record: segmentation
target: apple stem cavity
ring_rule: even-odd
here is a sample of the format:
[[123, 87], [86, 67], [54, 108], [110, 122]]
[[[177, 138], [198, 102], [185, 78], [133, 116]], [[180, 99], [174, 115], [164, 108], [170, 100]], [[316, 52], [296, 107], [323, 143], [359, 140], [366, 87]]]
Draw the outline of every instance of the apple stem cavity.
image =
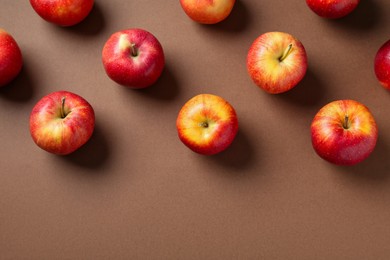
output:
[[346, 114], [344, 120], [343, 124], [343, 128], [345, 129], [349, 129], [350, 127], [350, 123], [348, 114], [347, 116]]
[[279, 61], [282, 62], [291, 52], [292, 48], [292, 44], [290, 43], [286, 49], [284, 51], [282, 55], [281, 57], [280, 55]]
[[64, 109], [66, 97], [62, 97], [61, 101], [62, 103], [61, 102], [61, 107], [60, 114], [61, 118], [65, 118], [66, 116], [65, 111], [65, 107]]
[[209, 126], [208, 122], [202, 122], [200, 125], [201, 127], [206, 128]]

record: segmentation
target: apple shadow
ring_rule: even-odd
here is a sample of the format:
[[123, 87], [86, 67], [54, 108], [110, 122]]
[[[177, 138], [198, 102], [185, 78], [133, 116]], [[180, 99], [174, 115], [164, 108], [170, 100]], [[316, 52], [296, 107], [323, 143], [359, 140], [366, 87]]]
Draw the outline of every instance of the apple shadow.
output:
[[146, 96], [155, 99], [168, 101], [174, 99], [179, 93], [180, 89], [177, 81], [174, 74], [170, 69], [169, 65], [165, 65], [165, 67], [160, 77], [153, 85], [146, 88], [140, 89], [129, 89], [134, 92], [138, 95]]
[[344, 17], [337, 19], [326, 19], [333, 27], [340, 28], [350, 30], [352, 29], [360, 31], [368, 31], [377, 26], [380, 26], [383, 19], [383, 12], [380, 5], [374, 0], [365, 0], [360, 2], [354, 11]]
[[250, 168], [257, 161], [256, 151], [250, 139], [246, 134], [242, 126], [240, 124], [240, 128], [234, 140], [230, 146], [225, 150], [218, 154], [210, 156], [201, 156], [207, 163], [213, 163], [217, 164], [221, 166], [227, 170], [226, 172], [232, 175], [237, 176], [244, 174], [244, 170]]
[[272, 95], [276, 98], [279, 98], [284, 101], [292, 103], [295, 105], [306, 107], [316, 107], [320, 104], [324, 103], [326, 98], [326, 87], [325, 85], [313, 70], [309, 67], [304, 78], [302, 79], [300, 83], [292, 89], [286, 92], [276, 95]]
[[108, 162], [110, 157], [110, 146], [103, 129], [96, 123], [93, 135], [89, 141], [77, 150], [69, 155], [61, 156], [56, 156], [65, 161], [87, 169], [94, 170], [93, 172], [97, 172], [96, 170], [103, 168]]
[[34, 92], [35, 87], [34, 80], [31, 75], [33, 74], [29, 72], [28, 61], [23, 55], [23, 66], [18, 76], [14, 80], [4, 87], [0, 88], [0, 97], [15, 102], [27, 102], [33, 98]]
[[76, 25], [64, 27], [59, 27], [62, 29], [68, 32], [78, 34], [84, 37], [85, 36], [91, 36], [96, 35], [102, 31], [104, 29], [105, 25], [105, 19], [102, 11], [101, 8], [97, 2], [95, 2], [93, 7], [91, 11], [85, 19]]
[[229, 16], [224, 20], [216, 24], [199, 24], [199, 25], [208, 29], [213, 30], [228, 32], [236, 33], [244, 31], [251, 22], [251, 17], [248, 9], [242, 1], [243, 0], [236, 0], [235, 4]]
[[341, 172], [344, 177], [355, 181], [365, 183], [369, 182], [374, 183], [380, 183], [384, 182], [389, 179], [390, 175], [390, 162], [389, 158], [390, 152], [390, 148], [388, 144], [381, 140], [379, 135], [377, 144], [373, 152], [367, 159], [356, 165], [350, 166], [334, 166], [337, 173]]

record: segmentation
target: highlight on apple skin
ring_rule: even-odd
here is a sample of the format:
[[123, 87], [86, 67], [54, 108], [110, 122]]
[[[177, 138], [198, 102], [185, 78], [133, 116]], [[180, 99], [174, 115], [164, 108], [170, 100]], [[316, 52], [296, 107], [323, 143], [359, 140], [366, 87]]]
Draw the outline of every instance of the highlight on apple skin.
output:
[[165, 58], [163, 48], [157, 38], [151, 33], [143, 29], [136, 28], [119, 31], [111, 35], [104, 45], [102, 52], [102, 60], [105, 71], [109, 78], [121, 85], [135, 89], [145, 88], [154, 84], [160, 77], [165, 66]]
[[92, 9], [94, 4], [94, 0], [34, 0], [30, 0], [30, 4], [35, 11], [40, 17], [48, 22], [64, 27], [76, 25], [82, 21], [88, 16]]
[[385, 89], [390, 90], [390, 40], [389, 40], [383, 44], [379, 49], [376, 54], [374, 62], [374, 68], [376, 76], [379, 82]]
[[306, 0], [306, 2], [308, 6], [313, 12], [322, 17], [332, 19], [336, 19], [341, 18], [349, 14], [354, 10], [355, 10], [358, 5], [360, 1], [361, 0]]
[[37, 102], [30, 115], [30, 133], [37, 146], [48, 152], [60, 155], [66, 155], [75, 151], [85, 144], [89, 140], [93, 133], [95, 124], [95, 116], [93, 108], [85, 99], [78, 95], [67, 91], [58, 91], [47, 95]]
[[215, 24], [220, 22], [226, 19], [230, 14], [235, 4], [236, 0], [180, 0], [180, 3], [184, 11], [187, 15], [189, 17], [194, 21], [203, 24]]
[[238, 119], [234, 107], [221, 97], [210, 94], [199, 94], [187, 101], [180, 111], [177, 118], [176, 123], [179, 138], [188, 148], [197, 153], [204, 155], [212, 155], [220, 153], [229, 147], [235, 138], [238, 131]]
[[17, 43], [13, 37], [6, 31], [0, 27], [0, 88], [6, 85], [15, 79], [19, 74], [22, 68], [23, 64], [23, 59], [21, 51]]
[[373, 151], [376, 145], [378, 136], [378, 130], [377, 125], [371, 112], [365, 105], [353, 100], [338, 100], [329, 103], [320, 109], [313, 119], [311, 126], [311, 136], [313, 148], [320, 157], [329, 162], [338, 165], [354, 165], [359, 163], [366, 159]]
[[282, 32], [267, 32], [257, 37], [250, 47], [247, 57], [247, 68], [249, 75], [255, 84], [262, 89], [271, 94], [277, 94], [285, 92], [295, 87], [305, 76], [307, 69], [307, 57], [305, 49], [302, 43], [296, 38], [290, 34]]

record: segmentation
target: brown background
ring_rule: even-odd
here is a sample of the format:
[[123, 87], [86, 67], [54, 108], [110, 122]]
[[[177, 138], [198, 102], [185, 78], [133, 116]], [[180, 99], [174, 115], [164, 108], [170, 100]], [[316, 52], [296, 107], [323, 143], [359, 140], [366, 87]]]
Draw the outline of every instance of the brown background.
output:
[[[97, 0], [93, 11], [83, 23], [70, 28], [61, 28], [43, 21], [32, 9], [28, 1], [2, 0], [0, 10], [0, 26], [10, 32], [18, 42], [24, 56], [24, 70], [12, 84], [0, 90], [0, 259], [390, 259], [390, 147], [389, 92], [380, 87], [373, 70], [373, 60], [378, 48], [390, 38], [390, 0], [363, 0], [353, 14], [341, 20], [324, 20], [310, 11], [303, 0], [238, 0], [230, 17], [220, 24], [207, 26], [194, 23], [185, 14], [177, 0], [153, 1]], [[337, 167], [322, 160], [313, 151], [310, 139], [310, 123], [316, 112], [328, 102], [343, 98], [354, 99], [367, 105], [375, 116], [380, 132], [377, 146], [370, 158], [355, 167]], [[94, 107], [97, 119], [96, 130], [90, 142], [74, 154], [64, 157], [48, 154], [34, 144], [29, 133], [29, 113], [37, 101], [45, 95], [56, 90], [69, 90], [86, 98]], [[101, 49], [112, 32], [133, 27], [143, 28], [153, 33], [163, 45], [166, 56], [166, 69], [157, 84], [147, 90], [133, 91], [115, 84], [106, 76], [101, 61]], [[269, 95], [257, 88], [250, 79], [246, 70], [246, 56], [249, 46], [258, 35], [269, 31], [283, 31], [293, 34], [302, 41], [308, 53], [309, 69], [304, 80], [293, 91], [280, 95]], [[178, 139], [175, 124], [178, 111], [189, 98], [199, 93], [210, 93], [222, 96], [236, 108], [240, 123], [239, 134], [230, 148], [221, 154], [208, 158], [189, 151]]]

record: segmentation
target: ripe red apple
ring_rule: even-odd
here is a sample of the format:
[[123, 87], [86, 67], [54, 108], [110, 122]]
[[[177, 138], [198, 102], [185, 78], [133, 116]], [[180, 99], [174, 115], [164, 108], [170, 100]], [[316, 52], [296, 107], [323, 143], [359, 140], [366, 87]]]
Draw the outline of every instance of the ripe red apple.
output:
[[389, 40], [381, 46], [378, 51], [375, 57], [374, 66], [375, 73], [377, 78], [382, 86], [387, 89], [390, 90], [390, 40]]
[[322, 17], [334, 19], [343, 17], [347, 15], [353, 11], [358, 5], [360, 0], [306, 0], [306, 2], [309, 7], [313, 12]]
[[19, 74], [23, 65], [22, 53], [17, 43], [14, 39], [9, 33], [4, 30], [0, 28], [0, 87], [7, 85], [10, 82]]
[[313, 119], [311, 126], [311, 134], [312, 144], [314, 149], [320, 157], [332, 163], [339, 165], [354, 165], [366, 159], [372, 152], [376, 145], [378, 133], [378, 129], [373, 116], [367, 107], [357, 101], [351, 100], [340, 100], [331, 102], [320, 109]]
[[205, 24], [214, 24], [220, 22], [228, 17], [232, 10], [236, 0], [180, 0], [180, 4], [187, 15], [193, 20], [200, 23]]
[[228, 148], [233, 141], [238, 131], [238, 121], [236, 113], [233, 107], [225, 100], [219, 96], [208, 94], [200, 94], [190, 99], [181, 109], [178, 115], [176, 123], [179, 138], [185, 145], [195, 152], [205, 155], [211, 155], [219, 153]]
[[30, 116], [30, 132], [33, 140], [39, 147], [51, 153], [62, 155], [70, 154], [78, 149], [88, 141], [92, 135], [95, 123], [95, 117], [93, 108], [85, 99], [73, 93], [65, 91], [58, 91], [47, 95], [40, 100], [34, 107]]
[[79, 23], [86, 18], [92, 9], [94, 4], [94, 0], [30, 0], [31, 5], [38, 15], [42, 17], [46, 21], [62, 26], [71, 26]]
[[302, 80], [306, 73], [307, 69], [307, 57], [305, 49], [301, 42], [290, 34], [282, 32], [269, 32], [259, 36], [252, 44], [248, 52], [247, 59], [247, 66], [248, 72], [254, 83], [267, 92], [272, 94], [276, 94], [288, 91], [297, 85]]
[[150, 86], [156, 82], [161, 75], [165, 65], [165, 59], [163, 49], [156, 37], [149, 32], [142, 29], [127, 29], [112, 34], [106, 42], [103, 48], [102, 55], [102, 59], [105, 70], [107, 74], [111, 79], [119, 84], [132, 88], [144, 88]]

